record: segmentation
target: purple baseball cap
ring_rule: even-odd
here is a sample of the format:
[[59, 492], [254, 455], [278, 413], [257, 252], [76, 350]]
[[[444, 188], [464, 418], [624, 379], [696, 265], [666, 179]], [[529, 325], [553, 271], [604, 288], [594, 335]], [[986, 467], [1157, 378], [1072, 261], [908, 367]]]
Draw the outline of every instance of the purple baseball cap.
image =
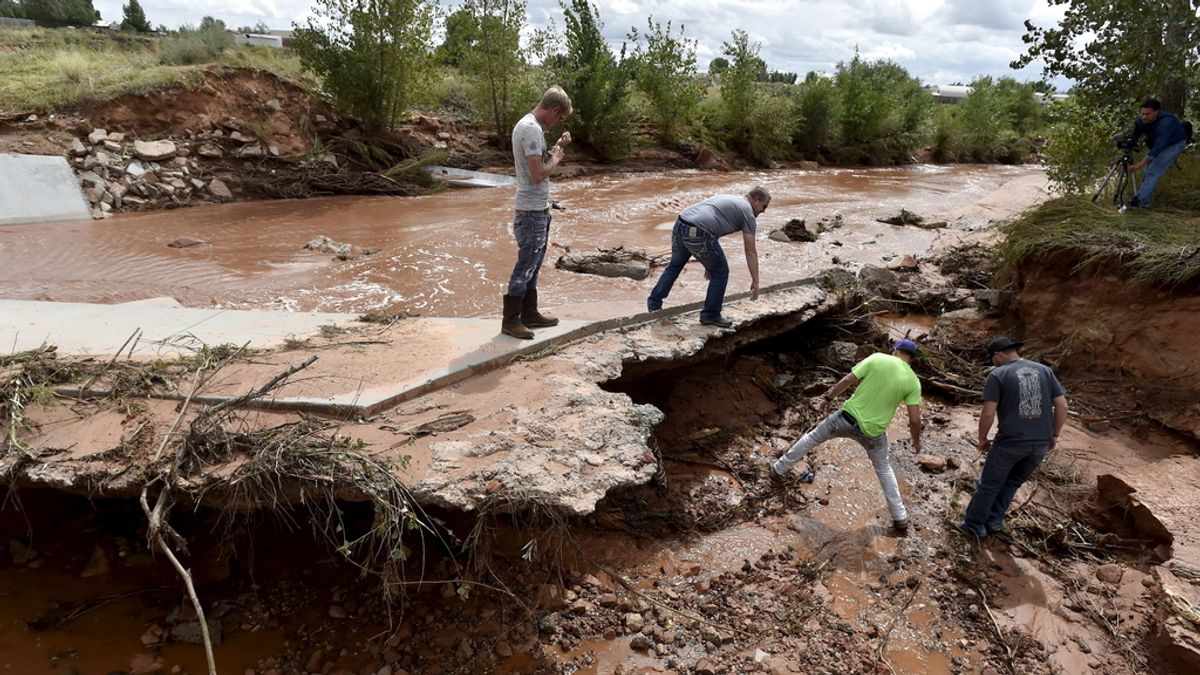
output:
[[895, 341], [892, 346], [893, 350], [898, 350], [905, 351], [915, 356], [919, 356], [921, 352], [918, 346], [914, 341], [907, 339], [901, 339]]

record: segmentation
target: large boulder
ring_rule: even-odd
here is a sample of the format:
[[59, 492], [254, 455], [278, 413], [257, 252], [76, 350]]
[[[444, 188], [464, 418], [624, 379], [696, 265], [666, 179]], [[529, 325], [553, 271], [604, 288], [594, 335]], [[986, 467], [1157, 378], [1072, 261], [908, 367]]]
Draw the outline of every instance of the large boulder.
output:
[[858, 280], [863, 289], [868, 293], [882, 299], [894, 299], [898, 297], [900, 292], [900, 280], [894, 272], [881, 268], [865, 264], [858, 273]]
[[[771, 233], [769, 237], [774, 240], [780, 241], [786, 240], [790, 241], [813, 242], [817, 240], [817, 234], [807, 229], [805, 220], [801, 219], [792, 219], [786, 223], [782, 229]], [[783, 238], [777, 235], [782, 232]]]
[[167, 160], [176, 156], [176, 147], [174, 143], [168, 140], [150, 141], [143, 141], [139, 140], [134, 142], [134, 154], [142, 160], [155, 162]]

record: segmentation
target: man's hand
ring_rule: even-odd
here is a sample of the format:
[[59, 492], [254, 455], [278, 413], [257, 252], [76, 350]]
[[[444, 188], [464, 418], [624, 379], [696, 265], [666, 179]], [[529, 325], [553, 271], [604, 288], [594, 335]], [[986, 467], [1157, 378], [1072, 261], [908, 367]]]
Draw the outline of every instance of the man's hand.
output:
[[977, 444], [977, 448], [980, 454], [986, 454], [990, 448], [990, 441], [986, 439], [980, 439]]
[[561, 146], [556, 144], [549, 151], [549, 157], [551, 162], [554, 163], [560, 162], [564, 154], [564, 150]]
[[557, 141], [555, 145], [557, 147], [564, 147], [572, 142], [570, 132], [564, 132]]
[[1148, 163], [1150, 158], [1145, 157], [1130, 166], [1130, 170], [1135, 172], [1143, 170]]
[[753, 281], [750, 288], [751, 298], [752, 301], [756, 301], [759, 296], [759, 285], [757, 281]]

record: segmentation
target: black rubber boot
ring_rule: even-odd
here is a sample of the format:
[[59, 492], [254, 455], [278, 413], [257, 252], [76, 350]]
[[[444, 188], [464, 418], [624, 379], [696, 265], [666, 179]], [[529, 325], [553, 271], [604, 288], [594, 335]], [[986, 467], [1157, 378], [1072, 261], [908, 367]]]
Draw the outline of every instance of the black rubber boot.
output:
[[521, 311], [521, 321], [526, 327], [535, 328], [551, 327], [559, 324], [558, 318], [541, 314], [538, 310], [538, 297], [536, 289], [529, 289], [522, 300]]
[[534, 339], [534, 333], [525, 326], [521, 319], [522, 299], [515, 296], [503, 295], [503, 316], [501, 332], [512, 337], [522, 339]]

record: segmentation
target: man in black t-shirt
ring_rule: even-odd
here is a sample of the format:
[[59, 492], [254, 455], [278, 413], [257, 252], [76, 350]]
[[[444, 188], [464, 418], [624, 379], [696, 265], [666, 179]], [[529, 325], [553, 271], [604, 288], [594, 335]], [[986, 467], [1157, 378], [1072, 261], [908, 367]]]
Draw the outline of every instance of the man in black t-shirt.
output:
[[[1033, 473], [1056, 443], [1067, 418], [1067, 401], [1063, 387], [1049, 367], [1022, 358], [1019, 351], [1023, 343], [998, 336], [988, 344], [987, 351], [996, 369], [989, 374], [983, 392], [983, 408], [980, 416], [978, 449], [988, 455], [960, 528], [981, 537], [1001, 530], [1006, 512], [1017, 490]], [[988, 434], [998, 415], [1000, 421], [994, 441], [988, 442]]]

